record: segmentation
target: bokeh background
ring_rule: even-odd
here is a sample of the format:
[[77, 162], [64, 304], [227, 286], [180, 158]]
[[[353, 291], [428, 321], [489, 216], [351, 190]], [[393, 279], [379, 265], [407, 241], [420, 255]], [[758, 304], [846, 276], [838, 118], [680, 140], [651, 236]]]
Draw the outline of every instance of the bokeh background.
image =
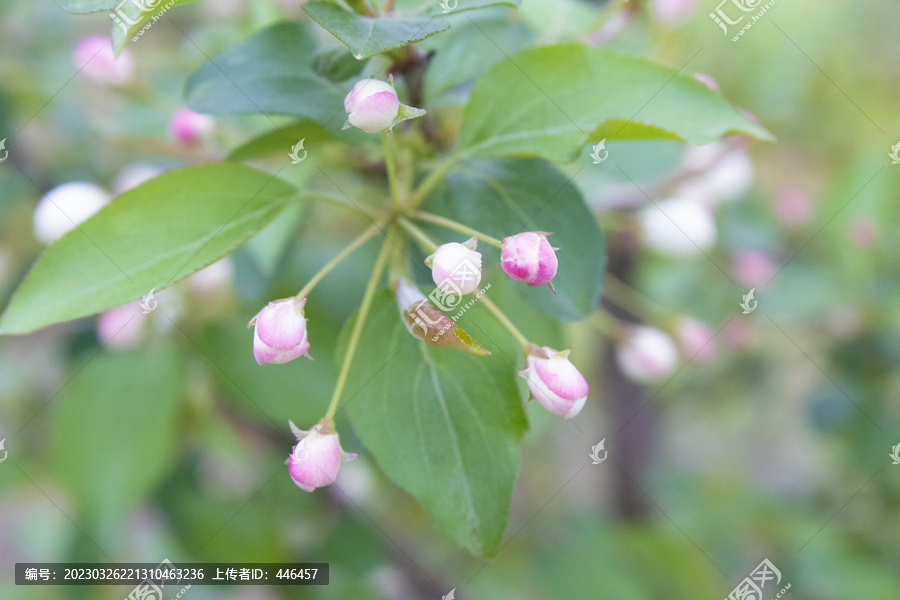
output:
[[[899, 172], [887, 155], [900, 138], [898, 117], [900, 5], [883, 2], [781, 0], [735, 44], [709, 18], [714, 0], [607, 3], [576, 0], [524, 0], [522, 8], [476, 11], [421, 46], [437, 51], [426, 89], [428, 108], [453, 120], [474, 77], [506, 55], [531, 44], [585, 39], [714, 79], [728, 100], [748, 110], [778, 138], [774, 143], [727, 139], [710, 152], [667, 142], [609, 143], [610, 159], [601, 166], [568, 168], [608, 236], [611, 272], [639, 292], [609, 286], [603, 309], [625, 322], [640, 320], [664, 330], [684, 346], [675, 368], [643, 384], [626, 378], [614, 360], [617, 344], [600, 316], [575, 324], [531, 323], [578, 350], [575, 362], [592, 384], [588, 406], [572, 424], [532, 408], [503, 548], [492, 560], [477, 558], [449, 544], [411, 497], [387, 480], [366, 452], [342, 467], [337, 486], [306, 495], [294, 486], [282, 465], [293, 442], [285, 421], [313, 422], [324, 410], [337, 375], [333, 352], [339, 330], [360, 299], [373, 252], [360, 252], [324, 281], [307, 309], [315, 370], [300, 362], [264, 369], [253, 363], [246, 323], [266, 300], [292, 294], [366, 222], [357, 215], [322, 205], [293, 208], [234, 256], [157, 294], [159, 309], [145, 316], [135, 301], [115, 313], [58, 325], [27, 336], [0, 338], [0, 435], [9, 454], [0, 465], [0, 597], [6, 599], [123, 598], [127, 587], [15, 587], [12, 576], [15, 561], [314, 561], [331, 563], [331, 586], [318, 588], [192, 587], [183, 597], [267, 600], [282, 598], [438, 598], [455, 588], [457, 598], [619, 598], [625, 600], [723, 598], [766, 557], [779, 568], [792, 600], [891, 599], [900, 595], [900, 467], [887, 456], [900, 441]], [[272, 125], [259, 116], [217, 118], [212, 132], [189, 144], [168, 132], [187, 77], [211, 55], [281, 18], [305, 18], [297, 1], [206, 0], [175, 9], [129, 48], [137, 69], [127, 86], [106, 86], [77, 71], [71, 56], [80, 38], [109, 31], [107, 14], [72, 16], [49, 1], [14, 0], [0, 5], [0, 132], [10, 156], [0, 166], [0, 307], [4, 305], [43, 247], [33, 232], [33, 210], [44, 192], [69, 181], [91, 182], [114, 194], [149, 173], [214, 159]], [[673, 195], [694, 199], [713, 212], [716, 236], [701, 251], [668, 248], [642, 236], [642, 209]], [[331, 174], [364, 200], [379, 202], [379, 187], [367, 185], [353, 154], [327, 157]], [[685, 317], [702, 322], [714, 338], [690, 349], [677, 333]], [[609, 460], [594, 466], [587, 453], [604, 438]], [[753, 287], [758, 308], [744, 316], [738, 302]], [[126, 322], [129, 329], [110, 343], [108, 328]], [[361, 448], [347, 425], [344, 448]]]

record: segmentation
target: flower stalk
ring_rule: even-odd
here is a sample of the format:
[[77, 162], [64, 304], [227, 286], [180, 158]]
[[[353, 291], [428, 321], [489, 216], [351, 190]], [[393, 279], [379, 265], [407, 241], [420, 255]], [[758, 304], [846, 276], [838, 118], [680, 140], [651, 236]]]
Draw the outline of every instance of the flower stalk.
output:
[[354, 325], [335, 388], [325, 416], [322, 421], [333, 425], [333, 419], [356, 351], [363, 327], [389, 254], [393, 243], [389, 237], [385, 241], [379, 254], [368, 282], [356, 321]]
[[295, 297], [301, 299], [307, 296], [317, 284], [322, 279], [335, 268], [355, 250], [362, 245], [377, 233], [383, 229], [389, 219], [388, 217], [383, 217], [365, 230], [328, 263], [322, 267], [298, 293]]

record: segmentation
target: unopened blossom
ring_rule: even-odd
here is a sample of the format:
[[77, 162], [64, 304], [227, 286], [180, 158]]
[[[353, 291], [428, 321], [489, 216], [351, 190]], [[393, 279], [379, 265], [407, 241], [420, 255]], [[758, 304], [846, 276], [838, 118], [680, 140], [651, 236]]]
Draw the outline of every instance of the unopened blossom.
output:
[[310, 346], [307, 336], [306, 320], [303, 315], [306, 298], [291, 297], [268, 303], [249, 323], [247, 327], [254, 326], [253, 354], [258, 364], [270, 363], [281, 364], [302, 356], [312, 359], [307, 352]]
[[862, 248], [868, 248], [873, 246], [878, 242], [879, 234], [879, 229], [877, 223], [873, 220], [869, 218], [858, 218], [850, 223], [848, 232], [851, 243]]
[[616, 355], [617, 362], [621, 370], [628, 378], [640, 382], [644, 382], [659, 378], [672, 372], [677, 364], [678, 356], [677, 348], [669, 336], [658, 329], [646, 326], [635, 326], [627, 331], [621, 345], [617, 348]]
[[589, 390], [586, 380], [568, 358], [571, 349], [559, 351], [549, 347], [542, 347], [532, 344], [527, 348], [526, 367], [518, 374], [525, 378], [532, 397], [552, 413], [569, 418], [576, 416], [584, 406]]
[[696, 8], [697, 4], [697, 0], [653, 0], [650, 5], [650, 9], [653, 16], [657, 20], [666, 23], [674, 24], [682, 21], [689, 17]]
[[538, 286], [549, 284], [556, 274], [558, 267], [558, 260], [556, 256], [556, 249], [551, 246], [547, 238], [552, 233], [538, 232], [524, 232], [503, 239], [501, 245], [501, 266], [506, 274], [515, 280], [523, 282], [531, 286]]
[[805, 190], [801, 188], [793, 186], [787, 186], [777, 191], [773, 199], [773, 203], [775, 212], [780, 222], [786, 226], [791, 227], [799, 226], [809, 222], [813, 215], [813, 200], [809, 193]]
[[213, 131], [215, 127], [215, 119], [210, 115], [198, 113], [186, 107], [181, 107], [172, 116], [169, 122], [169, 132], [171, 137], [175, 140], [182, 143], [190, 143], [201, 139], [210, 135]]
[[342, 462], [346, 462], [356, 458], [357, 454], [344, 452], [340, 445], [339, 438], [330, 423], [324, 419], [307, 431], [301, 430], [293, 423], [289, 421], [290, 427], [298, 442], [294, 447], [290, 457], [286, 460], [291, 478], [298, 487], [307, 492], [334, 483]]
[[716, 345], [713, 332], [707, 325], [693, 318], [683, 318], [678, 321], [675, 332], [678, 343], [685, 356], [698, 363], [708, 363], [716, 357]]
[[103, 35], [93, 35], [80, 40], [73, 51], [73, 61], [76, 68], [84, 75], [96, 82], [108, 85], [119, 86], [127, 84], [134, 78], [135, 64], [133, 56], [126, 47], [116, 56], [109, 38]]
[[137, 303], [129, 303], [108, 310], [101, 314], [97, 321], [95, 330], [98, 340], [105, 348], [122, 351], [136, 347], [144, 338], [147, 317], [141, 310]]
[[426, 265], [431, 267], [433, 280], [439, 289], [446, 294], [460, 296], [476, 291], [481, 280], [482, 270], [482, 254], [476, 251], [477, 241], [474, 237], [463, 243], [452, 242], [439, 246], [434, 253], [426, 259]]
[[642, 231], [644, 244], [648, 247], [660, 253], [676, 256], [688, 256], [700, 253], [714, 244], [717, 238], [717, 231], [712, 212], [705, 206], [695, 201], [682, 198], [672, 198], [644, 208], [638, 216]]
[[344, 103], [345, 111], [348, 115], [348, 123], [368, 133], [378, 133], [391, 128], [399, 113], [400, 103], [394, 87], [389, 83], [374, 79], [365, 79], [357, 82], [345, 98]]
[[745, 250], [737, 253], [732, 262], [733, 271], [738, 281], [743, 285], [749, 287], [756, 287], [766, 284], [777, 272], [778, 267], [774, 260], [768, 253], [757, 250]]
[[104, 189], [92, 183], [82, 182], [70, 182], [58, 186], [50, 190], [38, 201], [33, 216], [33, 229], [36, 238], [45, 244], [51, 244], [86, 220], [109, 202], [110, 196]]

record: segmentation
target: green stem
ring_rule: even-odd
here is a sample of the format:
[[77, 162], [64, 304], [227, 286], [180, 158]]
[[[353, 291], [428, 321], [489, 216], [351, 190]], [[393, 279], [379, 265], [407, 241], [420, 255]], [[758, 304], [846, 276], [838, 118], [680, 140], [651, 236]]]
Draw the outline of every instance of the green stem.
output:
[[355, 321], [344, 359], [332, 397], [325, 416], [323, 420], [333, 426], [333, 420], [350, 368], [362, 331], [365, 320], [368, 313], [387, 258], [393, 245], [391, 239], [387, 238], [382, 247], [368, 282], [356, 321]]
[[388, 179], [391, 201], [391, 206], [396, 211], [399, 207], [399, 190], [397, 180], [397, 174], [392, 145], [387, 132], [382, 132], [381, 136]]
[[433, 252], [439, 246], [423, 232], [405, 217], [400, 217], [397, 222], [409, 233], [427, 250]]
[[472, 236], [478, 239], [497, 247], [501, 247], [501, 241], [495, 238], [450, 219], [431, 213], [420, 211], [413, 215], [413, 217], [423, 221], [429, 222], [440, 225], [449, 229], [453, 229], [466, 235]]
[[508, 330], [523, 347], [524, 348], [530, 344], [529, 340], [520, 332], [502, 310], [493, 303], [486, 295], [482, 295], [480, 300]]
[[467, 154], [462, 152], [457, 152], [449, 156], [436, 166], [436, 167], [425, 179], [414, 192], [409, 205], [414, 208], [418, 207], [441, 181], [445, 178], [448, 173], [466, 158]]
[[297, 299], [301, 299], [308, 295], [319, 281], [329, 273], [348, 256], [382, 229], [390, 217], [382, 217], [379, 221], [373, 224], [352, 241], [337, 255], [317, 272], [313, 277], [300, 291], [296, 296]]
[[[493, 303], [486, 295], [482, 295], [480, 300], [508, 330], [523, 347], [527, 347], [530, 343], [526, 337], [520, 332], [502, 310]], [[399, 218], [398, 223], [404, 228], [427, 250], [433, 251], [438, 247], [428, 236], [405, 218]]]

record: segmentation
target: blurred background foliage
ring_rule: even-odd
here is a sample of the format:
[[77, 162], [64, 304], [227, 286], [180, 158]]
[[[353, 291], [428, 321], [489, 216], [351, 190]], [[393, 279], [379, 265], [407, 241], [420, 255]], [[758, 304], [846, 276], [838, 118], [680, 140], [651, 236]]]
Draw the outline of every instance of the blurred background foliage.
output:
[[[359, 214], [312, 203], [291, 210], [223, 263], [158, 294], [160, 310], [137, 319], [133, 348], [102, 347], [93, 317], [0, 341], [0, 432], [10, 456], [0, 466], [0, 597], [5, 599], [122, 598], [128, 587], [15, 587], [12, 564], [30, 561], [315, 561], [331, 563], [331, 586], [303, 588], [191, 588], [189, 598], [437, 598], [456, 587], [458, 598], [722, 598], [766, 556], [780, 568], [792, 599], [895, 598], [900, 587], [900, 470], [887, 455], [900, 440], [898, 276], [898, 170], [886, 155], [900, 135], [897, 120], [900, 6], [890, 3], [781, 0], [735, 44], [708, 17], [714, 2], [666, 0], [625, 4], [568, 0], [525, 0], [519, 9], [493, 8], [454, 17], [451, 29], [420, 44], [436, 53], [426, 80], [426, 102], [451, 140], [472, 79], [502, 58], [531, 44], [577, 40], [611, 31], [616, 19], [631, 21], [606, 46], [715, 78], [726, 99], [750, 110], [779, 140], [748, 145], [753, 181], [715, 211], [719, 242], [705, 253], [678, 259], [647, 250], [635, 234], [632, 208], [647, 204], [628, 178], [659, 201], [686, 170], [681, 143], [609, 142], [610, 162], [581, 171], [588, 153], [567, 169], [595, 212], [630, 280], [648, 300], [625, 309], [664, 328], [676, 314], [692, 316], [716, 331], [716, 357], [704, 364], [683, 359], [672, 376], [641, 387], [623, 381], [609, 359], [610, 343], [593, 318], [560, 328], [497, 286], [497, 302], [516, 314], [526, 333], [580, 349], [577, 363], [593, 386], [588, 405], [573, 425], [532, 409], [504, 545], [492, 560], [477, 559], [440, 536], [412, 498], [388, 482], [367, 454], [343, 466], [338, 485], [308, 495], [295, 488], [282, 465], [293, 443], [285, 422], [312, 423], [323, 413], [334, 384], [337, 334], [358, 302], [375, 254], [373, 242], [324, 280], [307, 309], [315, 369], [299, 362], [261, 369], [252, 360], [247, 322], [267, 300], [292, 294], [367, 223]], [[137, 62], [137, 82], [123, 89], [105, 88], [76, 73], [70, 54], [80, 38], [109, 31], [108, 15], [72, 16], [50, 2], [6, 2], [0, 8], [0, 132], [11, 155], [0, 167], [0, 306], [5, 303], [43, 246], [32, 235], [32, 211], [43, 192], [66, 181], [90, 181], [113, 191], [124, 168], [139, 163], [162, 169], [219, 158], [272, 125], [262, 116], [217, 117], [215, 135], [201, 144], [180, 145], [166, 133], [188, 76], [212, 55], [281, 18], [306, 18], [296, 0], [193, 2], [172, 12], [129, 48]], [[323, 152], [331, 176], [361, 201], [378, 202], [386, 191], [366, 177], [364, 153], [343, 145]], [[759, 310], [742, 316], [737, 303], [750, 287], [756, 287]], [[591, 466], [589, 447], [606, 438], [609, 461]], [[767, 277], [740, 265], [749, 250]], [[351, 451], [361, 447], [348, 427], [341, 441]]]

